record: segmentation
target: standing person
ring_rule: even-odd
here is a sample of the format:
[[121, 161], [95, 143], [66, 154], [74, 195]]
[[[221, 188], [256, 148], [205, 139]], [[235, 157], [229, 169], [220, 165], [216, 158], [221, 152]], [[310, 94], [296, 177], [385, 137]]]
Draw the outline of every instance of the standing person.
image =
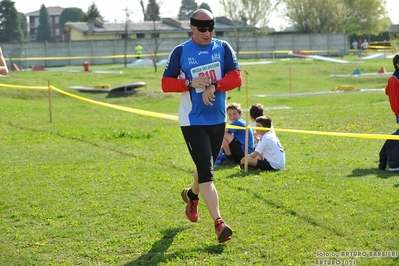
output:
[[[226, 128], [224, 137], [222, 145], [226, 158], [226, 160], [221, 163], [227, 165], [235, 164], [239, 164], [240, 160], [245, 156], [245, 147], [246, 143], [245, 140], [246, 131], [241, 129], [231, 128]], [[232, 103], [227, 106], [227, 114], [232, 126], [236, 126], [246, 128], [246, 121], [241, 118], [242, 114], [241, 106], [236, 103]], [[252, 153], [254, 149], [254, 144], [253, 133], [252, 129], [248, 129], [248, 153]]]
[[181, 93], [181, 100], [178, 115], [182, 133], [191, 156], [195, 164], [194, 179], [191, 188], [184, 189], [181, 194], [183, 199], [187, 204], [186, 209], [186, 217], [194, 223], [198, 220], [198, 208], [199, 197], [200, 193], [214, 222], [215, 230], [219, 243], [231, 239], [232, 230], [224, 221], [220, 213], [218, 195], [214, 182], [214, 164], [220, 150], [225, 132], [226, 110], [226, 92], [240, 86], [242, 82], [241, 72], [234, 51], [227, 42], [213, 38], [215, 26], [215, 20], [212, 13], [204, 9], [195, 10], [190, 19], [190, 28], [193, 34], [191, 39], [175, 47], [169, 55], [162, 79], [162, 91], [167, 92], [176, 92]]
[[[379, 156], [379, 164], [378, 166], [380, 170], [386, 170], [387, 165], [389, 171], [399, 171], [399, 140], [386, 140], [383, 146], [380, 151]], [[399, 135], [399, 129], [394, 132], [390, 135]]]
[[360, 51], [361, 55], [366, 54], [366, 52], [368, 49], [369, 45], [367, 41], [367, 39], [363, 39], [365, 40], [361, 43], [360, 47]]
[[4, 57], [3, 54], [1, 47], [0, 48], [0, 74], [3, 75], [8, 75], [8, 68]]
[[[257, 130], [257, 134], [262, 136], [260, 141], [256, 147], [254, 152], [247, 156], [248, 164], [252, 169], [271, 170], [273, 171], [278, 170], [285, 170], [285, 153], [283, 147], [280, 142], [276, 134], [269, 130]], [[262, 127], [271, 128], [272, 124], [272, 119], [268, 116], [261, 116], [256, 119], [256, 123], [257, 127]], [[245, 157], [241, 159], [241, 164], [240, 166], [243, 170], [245, 162]]]
[[396, 117], [396, 123], [398, 123], [399, 125], [399, 54], [396, 54], [393, 58], [393, 63], [395, 70], [392, 75], [388, 80], [385, 90], [386, 95], [388, 95], [391, 108], [394, 113]]
[[355, 38], [352, 43], [352, 49], [358, 49], [358, 43]]
[[135, 48], [136, 56], [137, 54], [137, 59], [140, 59], [140, 57], [142, 54], [143, 47], [139, 44], [136, 44]]
[[367, 50], [369, 46], [368, 41], [367, 43], [367, 39], [364, 39], [363, 43], [361, 45], [362, 50]]

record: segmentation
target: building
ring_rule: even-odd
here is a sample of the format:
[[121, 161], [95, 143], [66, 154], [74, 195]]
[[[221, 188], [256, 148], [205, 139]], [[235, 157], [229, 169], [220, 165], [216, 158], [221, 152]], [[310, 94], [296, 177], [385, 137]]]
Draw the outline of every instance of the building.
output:
[[[64, 9], [64, 8], [56, 6], [57, 7], [50, 7], [46, 8], [49, 16], [50, 22], [50, 26], [52, 30], [52, 33], [54, 41], [59, 41], [63, 40], [63, 31], [60, 27], [59, 21], [60, 17], [61, 14]], [[36, 39], [37, 31], [40, 24], [39, 20], [40, 18], [40, 10], [39, 10], [28, 13], [24, 15], [28, 17], [29, 25], [29, 36], [30, 41], [35, 41]]]
[[[124, 39], [127, 34], [128, 39], [151, 39], [155, 34], [157, 38], [163, 39], [180, 38], [186, 38], [191, 36], [190, 24], [190, 20], [181, 21], [171, 18], [163, 18], [159, 21], [130, 22], [126, 23], [117, 23], [103, 22], [99, 19], [89, 22], [67, 22], [64, 28], [65, 40], [76, 41], [99, 40], [117, 40]], [[253, 35], [258, 29], [257, 27], [248, 25], [235, 24], [230, 20], [224, 17], [216, 17], [216, 38], [235, 36], [235, 33], [238, 29], [242, 35]]]

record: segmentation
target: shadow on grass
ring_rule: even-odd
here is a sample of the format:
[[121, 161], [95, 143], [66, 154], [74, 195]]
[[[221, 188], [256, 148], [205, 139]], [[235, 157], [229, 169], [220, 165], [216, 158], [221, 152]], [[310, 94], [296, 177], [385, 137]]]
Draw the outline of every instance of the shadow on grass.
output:
[[169, 248], [177, 234], [186, 228], [174, 228], [163, 231], [163, 237], [159, 240], [154, 243], [151, 248], [148, 252], [142, 255], [135, 260], [123, 265], [125, 266], [144, 265], [157, 265], [170, 259], [169, 256], [165, 256], [165, 254]]
[[261, 195], [257, 193], [251, 191], [245, 188], [237, 187], [236, 189], [243, 191], [244, 191], [249, 194], [252, 193], [254, 198], [258, 200], [262, 200], [268, 205], [273, 208], [281, 210], [283, 210], [286, 214], [294, 216], [304, 221], [313, 226], [317, 227], [322, 228], [331, 232], [340, 237], [344, 236], [342, 233], [335, 229], [319, 222], [308, 216], [298, 214], [295, 210], [291, 209], [288, 208], [282, 205], [276, 203], [270, 200], [265, 198]]
[[138, 92], [134, 90], [132, 91], [125, 92], [123, 91], [110, 92], [105, 98], [115, 98], [126, 97], [133, 96]]
[[[134, 266], [138, 265], [142, 266], [145, 265], [152, 266], [159, 265], [162, 263], [169, 262], [180, 255], [182, 252], [176, 252], [171, 254], [165, 255], [165, 254], [173, 242], [173, 241], [177, 234], [185, 230], [186, 229], [181, 227], [179, 228], [174, 228], [163, 231], [163, 237], [159, 240], [154, 243], [149, 251], [136, 259], [123, 265], [124, 266]], [[222, 254], [225, 248], [225, 245], [213, 245], [205, 247], [201, 250], [210, 254]], [[196, 248], [195, 252], [201, 251]]]
[[214, 170], [215, 172], [220, 170], [233, 169], [238, 170], [233, 173], [229, 175], [226, 176], [226, 178], [242, 178], [251, 175], [251, 176], [255, 174], [256, 175], [260, 174], [261, 170], [258, 169], [254, 170], [248, 170], [246, 173], [244, 170], [240, 169], [238, 165], [219, 165], [214, 168]]
[[386, 179], [390, 177], [399, 175], [398, 171], [397, 173], [393, 172], [380, 170], [376, 167], [372, 168], [361, 168], [353, 169], [351, 174], [349, 175], [347, 175], [347, 177], [352, 178], [360, 177], [370, 175], [375, 175], [379, 178], [381, 178]]

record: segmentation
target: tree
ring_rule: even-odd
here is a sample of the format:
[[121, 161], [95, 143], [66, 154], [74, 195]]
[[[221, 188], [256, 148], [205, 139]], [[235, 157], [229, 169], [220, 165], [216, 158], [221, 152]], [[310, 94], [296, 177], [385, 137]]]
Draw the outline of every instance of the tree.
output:
[[178, 15], [178, 19], [181, 20], [189, 20], [191, 16], [191, 15], [198, 7], [197, 2], [196, 4], [195, 0], [182, 0]]
[[[241, 37], [243, 29], [249, 25], [256, 26], [262, 26], [266, 25], [269, 19], [271, 12], [275, 9], [274, 0], [219, 0], [220, 3], [225, 12], [225, 16], [230, 19], [235, 32], [235, 50], [237, 55], [246, 39]], [[217, 29], [217, 23], [216, 26]]]
[[367, 35], [372, 34], [377, 35], [388, 28], [390, 23], [387, 13], [384, 7], [385, 0], [326, 0], [322, 1], [314, 0], [281, 0], [286, 6], [285, 15], [291, 22], [297, 31], [305, 33], [348, 33], [360, 35]]
[[159, 21], [161, 20], [160, 15], [160, 9], [159, 4], [155, 1], [157, 0], [148, 0], [146, 11], [144, 17], [144, 21]]
[[343, 18], [347, 12], [347, 9], [343, 2], [339, 0], [326, 0], [322, 1], [312, 0], [294, 0], [283, 0], [288, 7], [286, 16], [288, 17], [298, 31], [305, 33], [335, 33], [342, 32], [344, 23]]
[[60, 27], [62, 29], [63, 29], [66, 22], [78, 22], [83, 20], [84, 16], [84, 12], [79, 8], [67, 8], [62, 11], [59, 21]]
[[198, 9], [205, 9], [211, 12], [212, 13], [213, 13], [210, 7], [207, 3], [204, 2], [202, 3], [198, 6]]
[[86, 22], [97, 19], [103, 20], [103, 15], [102, 17], [95, 3], [93, 2], [88, 8], [88, 10], [86, 14], [85, 13], [82, 20], [85, 22]]
[[29, 40], [28, 24], [26, 16], [22, 13], [18, 13], [19, 18], [22, 32], [23, 33], [23, 37], [22, 41], [26, 41]]
[[353, 34], [362, 35], [377, 35], [382, 32], [390, 28], [391, 23], [385, 8], [385, 0], [344, 0], [345, 5], [347, 6], [348, 12], [346, 16], [345, 25], [346, 32]]
[[140, 6], [142, 10], [143, 16], [144, 19], [146, 15], [146, 14], [143, 0], [140, 0]]
[[[146, 44], [150, 47], [148, 48], [153, 51], [153, 53], [151, 57], [153, 64], [155, 72], [157, 72], [158, 53], [159, 47], [163, 41], [160, 37], [160, 32], [159, 34], [158, 26], [161, 25], [158, 21], [160, 20], [159, 13], [159, 8], [160, 4], [155, 0], [150, 0], [147, 6], [146, 14], [148, 19], [149, 17], [149, 21], [152, 21], [152, 27], [151, 40]], [[147, 16], [150, 15], [152, 16]]]
[[261, 27], [267, 25], [271, 14], [275, 9], [275, 0], [219, 0], [220, 3], [225, 13], [225, 16], [233, 21], [238, 21], [244, 24], [249, 25], [255, 25]]
[[15, 3], [9, 0], [4, 0], [0, 2], [0, 42], [16, 42], [24, 40], [24, 34], [21, 25], [21, 19], [14, 5]]
[[50, 23], [49, 16], [46, 8], [44, 4], [43, 3], [40, 9], [39, 26], [38, 25], [36, 40], [41, 41], [48, 41], [53, 39]]

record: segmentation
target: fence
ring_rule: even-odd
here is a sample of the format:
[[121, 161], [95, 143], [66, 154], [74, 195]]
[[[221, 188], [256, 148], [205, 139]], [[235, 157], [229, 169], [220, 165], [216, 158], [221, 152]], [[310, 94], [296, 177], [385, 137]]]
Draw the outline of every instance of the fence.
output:
[[[128, 40], [126, 52], [125, 51], [125, 40], [93, 40], [89, 41], [49, 42], [5, 43], [1, 45], [4, 54], [9, 65], [16, 64], [24, 69], [35, 65], [45, 67], [49, 67], [69, 65], [81, 65], [85, 61], [89, 61], [91, 65], [108, 64], [121, 64], [132, 61], [135, 56], [134, 46], [138, 40]], [[243, 36], [238, 41], [234, 38], [219, 38], [227, 40], [238, 53], [238, 58], [277, 58], [286, 57], [289, 51], [301, 50], [312, 51], [321, 55], [325, 55], [334, 56], [339, 55], [339, 51], [348, 49], [349, 45], [349, 39], [347, 34], [273, 34], [262, 36]], [[187, 40], [182, 38], [176, 38], [172, 39], [158, 39], [158, 44], [156, 48], [154, 40], [150, 39], [140, 39], [140, 44], [144, 47], [142, 57], [154, 57], [154, 51], [157, 50], [157, 60], [166, 59], [170, 51], [177, 45]]]

